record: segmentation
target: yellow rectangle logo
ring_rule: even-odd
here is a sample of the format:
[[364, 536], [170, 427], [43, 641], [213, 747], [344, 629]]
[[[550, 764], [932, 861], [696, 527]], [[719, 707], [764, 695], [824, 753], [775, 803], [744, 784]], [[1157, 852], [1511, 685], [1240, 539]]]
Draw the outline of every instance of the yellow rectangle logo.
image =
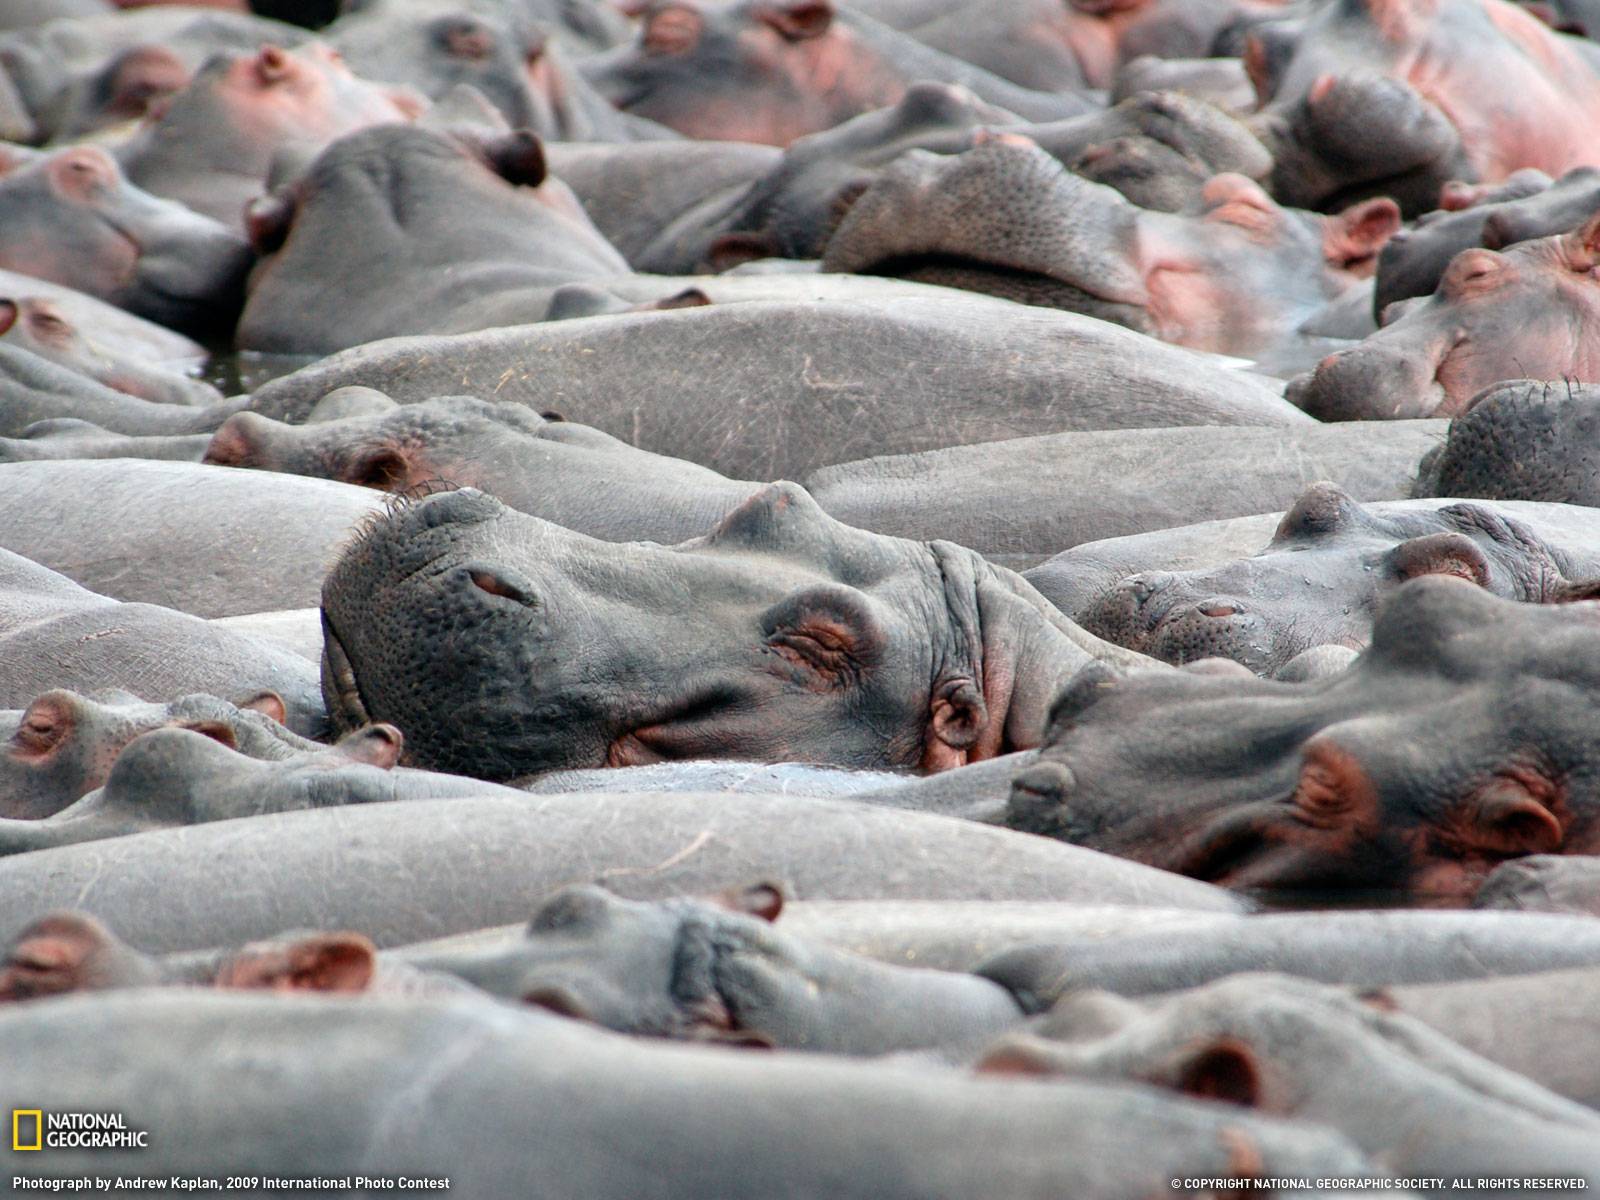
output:
[[[42, 1149], [42, 1141], [43, 1127], [42, 1110], [20, 1110], [14, 1109], [12, 1115], [12, 1151], [38, 1151]], [[33, 1130], [31, 1144], [24, 1144], [22, 1131], [24, 1118], [33, 1118]]]

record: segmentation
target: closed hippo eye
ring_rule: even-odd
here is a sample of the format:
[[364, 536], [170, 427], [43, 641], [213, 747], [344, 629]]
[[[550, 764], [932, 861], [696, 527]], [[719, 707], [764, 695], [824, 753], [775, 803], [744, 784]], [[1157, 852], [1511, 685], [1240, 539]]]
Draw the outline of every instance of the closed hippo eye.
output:
[[881, 624], [862, 597], [849, 589], [825, 586], [804, 590], [775, 605], [760, 620], [767, 647], [796, 667], [820, 675], [826, 687], [842, 687], [859, 683], [864, 674], [879, 662], [887, 646]]
[[1296, 816], [1309, 824], [1326, 827], [1346, 825], [1353, 816], [1372, 812], [1376, 806], [1372, 785], [1360, 763], [1349, 751], [1327, 740], [1315, 739], [1306, 746], [1300, 774], [1290, 801]]

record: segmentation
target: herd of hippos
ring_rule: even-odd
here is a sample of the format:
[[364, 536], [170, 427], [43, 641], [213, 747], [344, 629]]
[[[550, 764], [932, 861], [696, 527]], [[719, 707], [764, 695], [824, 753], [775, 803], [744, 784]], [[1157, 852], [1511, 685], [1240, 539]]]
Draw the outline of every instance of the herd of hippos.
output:
[[1142, 1200], [1168, 1196], [1572, 1196], [1600, 1189], [1600, 0], [202, 0], [0, 0], [0, 1147], [0, 1193], [198, 1191], [258, 1197], [443, 1192], [483, 1200]]

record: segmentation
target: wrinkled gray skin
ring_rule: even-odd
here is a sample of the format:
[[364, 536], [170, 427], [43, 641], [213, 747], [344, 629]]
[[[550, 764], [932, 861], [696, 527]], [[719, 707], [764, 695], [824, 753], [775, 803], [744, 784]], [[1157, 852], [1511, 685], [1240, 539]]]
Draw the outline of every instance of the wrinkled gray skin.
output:
[[[1436, 209], [1420, 216], [1411, 226], [1396, 233], [1380, 252], [1375, 280], [1374, 313], [1380, 318], [1390, 303], [1433, 293], [1454, 255], [1465, 249], [1483, 245], [1489, 219], [1521, 209], [1529, 197], [1542, 198], [1554, 185], [1565, 194], [1567, 181], [1593, 180], [1598, 172], [1591, 168], [1579, 168], [1556, 185], [1544, 172], [1533, 169], [1519, 170], [1501, 184], [1477, 188], [1466, 186], [1446, 187], [1441, 199], [1453, 207]], [[1579, 224], [1594, 208], [1590, 183], [1591, 205], [1557, 228], [1543, 230], [1538, 236], [1567, 230]], [[1470, 199], [1470, 205], [1458, 203]]]
[[[405, 339], [340, 354], [259, 388], [250, 401], [253, 412], [297, 421], [330, 390], [352, 383], [377, 388], [403, 404], [461, 392], [561, 413], [639, 447], [704, 465], [735, 479], [795, 479], [818, 467], [883, 454], [911, 452], [1048, 432], [1202, 424], [1297, 425], [1310, 420], [1281, 400], [1270, 383], [1086, 318], [965, 297], [879, 304], [750, 302], [463, 335]], [[925, 369], [907, 373], [906, 362], [923, 363]]]
[[45, 358], [115, 390], [158, 403], [207, 406], [221, 402], [223, 398], [215, 388], [172, 367], [155, 364], [141, 358], [122, 355], [73, 322], [61, 306], [45, 296], [23, 295], [0, 299], [0, 340]]
[[[958, 87], [918, 82], [897, 103], [796, 141], [785, 150], [780, 161], [748, 190], [721, 224], [726, 234], [702, 250], [717, 267], [751, 257], [821, 258], [829, 237], [854, 199], [909, 149], [922, 149], [953, 156], [971, 148], [978, 131], [998, 127], [1027, 137], [1075, 172], [1113, 187], [1141, 207], [1171, 211], [1201, 209], [1203, 184], [1215, 174], [1230, 171], [1264, 177], [1271, 163], [1257, 141], [1237, 123], [1206, 105], [1174, 95], [1140, 95], [1109, 110], [1047, 124], [1019, 124]], [[1010, 184], [1001, 178], [995, 188], [1003, 192]]]
[[1165, 58], [1152, 55], [1142, 55], [1122, 64], [1113, 80], [1109, 99], [1114, 104], [1142, 92], [1158, 91], [1173, 92], [1206, 102], [1231, 115], [1242, 115], [1253, 111], [1257, 104], [1257, 96], [1240, 59], [1229, 57], [1192, 58]]
[[393, 772], [403, 744], [399, 732], [378, 724], [347, 735], [335, 747], [320, 746], [269, 760], [250, 758], [201, 733], [182, 728], [162, 728], [137, 736], [117, 757], [103, 786], [50, 816], [35, 820], [0, 820], [0, 854], [16, 854], [171, 828], [322, 807], [492, 794], [502, 790], [476, 781], [424, 772]]
[[773, 880], [798, 899], [884, 899], [1049, 900], [1237, 914], [1243, 903], [1221, 889], [1060, 843], [963, 821], [794, 795], [650, 793], [466, 798], [343, 806], [143, 834], [0, 860], [0, 940], [10, 941], [35, 915], [61, 907], [82, 909], [104, 921], [132, 944], [153, 953], [238, 944], [294, 928], [359, 929], [380, 946], [394, 946], [521, 921], [553, 888], [589, 879], [634, 900], [705, 894], [750, 878]]
[[88, 421], [109, 432], [133, 435], [179, 435], [214, 431], [227, 417], [249, 403], [246, 396], [201, 408], [152, 402], [108, 387], [27, 350], [0, 342], [0, 383], [5, 395], [0, 407], [0, 435], [16, 438], [37, 422], [66, 418]]
[[1474, 898], [1474, 907], [1600, 916], [1600, 857], [1585, 855], [1570, 856], [1536, 855], [1503, 864], [1484, 883]]
[[1092, 987], [1134, 997], [1197, 987], [1246, 970], [1268, 970], [1326, 983], [1373, 986], [1479, 980], [1555, 969], [1600, 966], [1600, 924], [1584, 917], [1539, 914], [1417, 911], [1332, 912], [1263, 915], [1188, 930], [1180, 940], [1161, 932], [1136, 934], [1116, 942], [1063, 946], [1039, 945], [1003, 951], [982, 968], [982, 973], [1011, 989], [1035, 1012], [1048, 1007], [1067, 991]]
[[149, 704], [126, 692], [109, 691], [90, 696], [57, 689], [35, 698], [26, 709], [0, 713], [0, 733], [8, 737], [0, 754], [0, 817], [29, 819], [47, 817], [104, 784], [122, 749], [139, 736], [157, 728], [176, 727], [198, 732], [253, 758], [273, 760], [322, 747], [290, 732], [276, 719], [284, 714], [281, 701], [270, 693], [234, 704], [206, 695], [182, 696], [168, 703]]
[[290, 354], [327, 354], [386, 337], [426, 333], [452, 333], [545, 320], [557, 288], [628, 274], [628, 265], [592, 226], [569, 190], [545, 174], [542, 144], [532, 134], [448, 134], [392, 124], [346, 136], [324, 150], [300, 178], [250, 207], [251, 240], [264, 258], [254, 271], [235, 341], [243, 349]]
[[823, 508], [847, 524], [901, 537], [946, 537], [1012, 569], [1025, 570], [1048, 556], [1086, 542], [1288, 507], [1313, 481], [1333, 480], [1359, 501], [1398, 499], [1408, 494], [1417, 460], [1445, 434], [1444, 422], [1345, 423], [1294, 429], [1199, 427], [1065, 433], [868, 459], [814, 471], [802, 481]]
[[[1141, 1082], [1267, 1114], [1335, 1128], [1355, 1142], [1380, 1166], [1402, 1176], [1460, 1178], [1554, 1176], [1600, 1183], [1600, 1114], [1573, 1103], [1459, 1047], [1419, 1021], [1377, 1010], [1338, 990], [1296, 979], [1249, 974], [1174, 996], [1127, 1017], [1123, 1026], [1103, 1036], [1064, 1041], [1009, 1035], [991, 1052], [991, 1065], [1083, 1080]], [[1583, 1186], [1574, 1183], [1565, 1193], [1578, 1196]], [[1078, 1003], [1103, 1004], [1103, 999], [1089, 996]], [[1537, 1195], [1537, 1189], [1522, 1188], [1512, 1194]]]
[[[650, 1045], [551, 1017], [468, 999], [453, 1002], [243, 996], [132, 992], [12, 1006], [0, 1019], [0, 1038], [15, 1048], [7, 1077], [48, 1111], [112, 1110], [150, 1131], [149, 1150], [58, 1153], [56, 1170], [209, 1174], [449, 1176], [453, 1193], [476, 1198], [539, 1193], [602, 1200], [690, 1200], [712, 1193], [727, 1200], [766, 1200], [775, 1194], [826, 1195], [842, 1200], [1007, 1197], [1030, 1200], [1077, 1196], [1125, 1200], [1170, 1193], [1173, 1176], [1230, 1174], [1241, 1161], [1269, 1174], [1350, 1177], [1368, 1174], [1365, 1159], [1338, 1135], [1121, 1087], [979, 1081], [864, 1063]], [[285, 1130], [285, 1105], [304, 1117]]]
[[341, 729], [385, 719], [403, 728], [414, 763], [499, 780], [560, 767], [641, 765], [664, 760], [713, 757], [939, 771], [1034, 745], [1054, 689], [1086, 661], [1103, 661], [1119, 673], [1153, 663], [1084, 635], [1017, 576], [952, 543], [899, 540], [843, 526], [793, 483], [762, 488], [705, 536], [676, 546], [599, 542], [513, 510], [475, 490], [452, 491], [398, 507], [363, 530], [323, 581], [324, 691]]
[[723, 227], [747, 190], [780, 160], [779, 149], [747, 143], [677, 141], [632, 144], [547, 142], [545, 148], [551, 173], [570, 187], [597, 228], [635, 270], [669, 274], [692, 273], [703, 260], [708, 241]]
[[1283, 209], [1241, 175], [1207, 176], [1200, 216], [1150, 211], [1130, 203], [1114, 189], [1068, 171], [1036, 144], [1007, 130], [954, 157], [916, 149], [903, 155], [864, 188], [827, 240], [821, 269], [891, 277], [963, 288], [1030, 304], [1086, 313], [1183, 345], [1229, 353], [1256, 354], [1355, 285], [1400, 219], [1394, 203], [1378, 198], [1329, 218]]
[[485, 491], [514, 508], [597, 538], [674, 543], [703, 532], [741, 504], [758, 484], [726, 478], [693, 464], [640, 451], [599, 431], [572, 422], [547, 420], [526, 406], [453, 396], [394, 408], [383, 415], [288, 426], [248, 412], [232, 416], [213, 437], [204, 459], [209, 464], [318, 477], [398, 493], [440, 480]]
[[931, 49], [863, 15], [829, 3], [797, 2], [763, 6], [750, 0], [704, 7], [656, 6], [645, 17], [635, 42], [584, 60], [582, 70], [598, 91], [622, 110], [659, 122], [699, 140], [735, 140], [783, 146], [808, 133], [830, 128], [851, 117], [896, 103], [913, 82], [928, 81], [962, 85], [986, 102], [1030, 120], [1046, 121], [1079, 115], [1098, 106], [1085, 96], [1032, 91], [1019, 87], [960, 60]]
[[106, 353], [117, 357], [177, 368], [197, 365], [206, 353], [205, 347], [189, 338], [82, 292], [17, 272], [0, 269], [0, 292], [12, 296], [31, 296], [53, 303], [66, 320], [80, 330], [91, 330], [94, 341]]
[[556, 771], [517, 781], [514, 786], [533, 794], [564, 794], [580, 792], [616, 792], [677, 791], [750, 793], [845, 798], [899, 786], [909, 778], [899, 773], [851, 770], [797, 763], [763, 764], [735, 761], [696, 760], [620, 768], [602, 768]]
[[[1392, 987], [1366, 991], [1360, 997], [1381, 1010], [1396, 1011], [1430, 1026], [1463, 1047], [1590, 1108], [1600, 1108], [1600, 1079], [1593, 1069], [1597, 1039], [1596, 1002], [1600, 971], [1583, 969], [1534, 973], [1479, 981]], [[1574, 866], [1580, 859], [1553, 860]], [[1524, 859], [1522, 865], [1548, 860]]]
[[46, 689], [68, 688], [82, 692], [114, 687], [157, 702], [199, 692], [224, 696], [248, 696], [274, 691], [286, 702], [288, 727], [303, 735], [314, 736], [325, 728], [326, 713], [316, 681], [317, 667], [289, 651], [211, 626], [198, 618], [153, 605], [121, 603], [78, 586], [65, 577], [7, 551], [0, 551], [0, 707], [21, 708]]
[[1600, 386], [1565, 382], [1518, 380], [1495, 385], [1481, 393], [1465, 412], [1451, 421], [1446, 441], [1421, 462], [1414, 495], [1449, 496], [1555, 502], [1600, 507]]
[[730, 1041], [812, 1052], [867, 1055], [922, 1048], [1002, 1030], [1021, 1021], [1022, 1013], [1005, 989], [972, 975], [889, 965], [792, 937], [771, 923], [783, 906], [780, 892], [761, 885], [708, 901], [683, 899], [649, 902], [623, 900], [600, 887], [564, 888], [539, 907], [515, 943], [407, 957], [415, 967], [449, 973], [504, 999], [542, 1007], [624, 1033], [689, 1041]]
[[16, 438], [0, 438], [0, 463], [106, 458], [141, 458], [199, 463], [211, 441], [211, 434], [202, 434], [140, 437], [111, 433], [92, 423], [72, 418], [54, 418], [27, 425]]
[[317, 604], [321, 572], [358, 523], [382, 506], [370, 491], [336, 483], [268, 474], [246, 475], [197, 464], [127, 459], [14, 463], [0, 467], [0, 546], [58, 572], [91, 590], [121, 600], [155, 604], [208, 618]]
[[135, 186], [106, 152], [88, 145], [63, 149], [0, 177], [0, 267], [76, 288], [173, 329], [203, 337], [225, 331], [237, 314], [250, 257], [248, 246], [224, 225]]
[[[1241, 663], [1259, 675], [1273, 675], [1306, 649], [1328, 643], [1360, 648], [1369, 640], [1376, 606], [1407, 580], [1430, 574], [1458, 575], [1502, 597], [1530, 603], [1552, 603], [1578, 598], [1576, 588], [1600, 574], [1600, 558], [1589, 541], [1600, 520], [1577, 506], [1521, 506], [1504, 502], [1399, 501], [1361, 506], [1335, 485], [1318, 482], [1280, 519], [1263, 549], [1243, 556], [1203, 546], [1223, 525], [1203, 525], [1076, 547], [1026, 574], [1049, 600], [1100, 636], [1174, 664], [1218, 655]], [[1184, 563], [1188, 542], [1198, 551], [1199, 564]]]

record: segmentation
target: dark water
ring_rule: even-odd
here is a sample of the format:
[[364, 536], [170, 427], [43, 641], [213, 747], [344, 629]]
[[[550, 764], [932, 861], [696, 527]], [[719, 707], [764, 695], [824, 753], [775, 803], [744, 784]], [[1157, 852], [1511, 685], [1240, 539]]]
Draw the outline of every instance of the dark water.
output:
[[296, 356], [227, 351], [213, 354], [206, 359], [200, 371], [200, 377], [219, 389], [225, 397], [251, 393], [264, 384], [316, 361], [316, 356]]

